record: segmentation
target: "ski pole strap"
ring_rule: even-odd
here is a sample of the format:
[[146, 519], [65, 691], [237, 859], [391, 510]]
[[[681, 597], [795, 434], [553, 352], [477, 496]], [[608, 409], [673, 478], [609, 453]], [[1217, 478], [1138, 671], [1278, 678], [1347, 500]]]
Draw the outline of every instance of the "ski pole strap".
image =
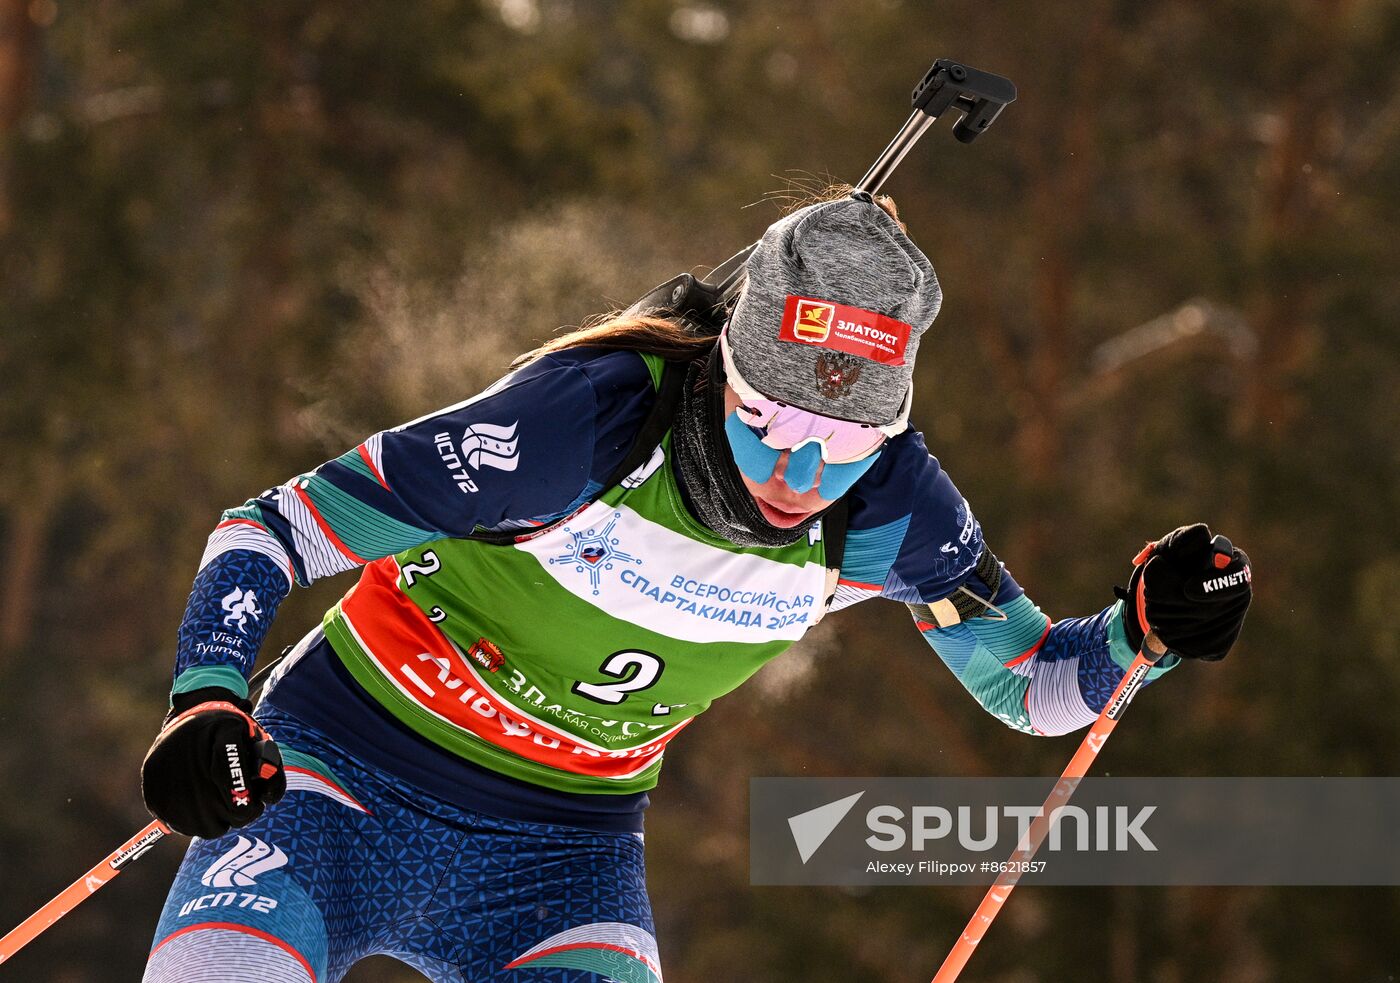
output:
[[5, 962], [27, 944], [119, 873], [125, 866], [145, 853], [172, 830], [162, 822], [156, 819], [130, 839], [0, 939], [0, 963]]

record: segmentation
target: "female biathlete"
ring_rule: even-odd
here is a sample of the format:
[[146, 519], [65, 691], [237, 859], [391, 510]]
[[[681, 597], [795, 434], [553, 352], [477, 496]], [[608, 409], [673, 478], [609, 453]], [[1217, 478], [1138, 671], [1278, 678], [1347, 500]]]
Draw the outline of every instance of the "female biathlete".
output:
[[[1223, 658], [1239, 632], [1250, 597], [1247, 556], [1214, 557], [1205, 525], [1180, 528], [1140, 553], [1123, 598], [1093, 616], [1050, 623], [993, 555], [969, 506], [909, 423], [914, 359], [942, 300], [934, 270], [884, 200], [860, 192], [800, 209], [769, 228], [746, 263], [747, 284], [717, 339], [675, 319], [627, 315], [559, 337], [518, 359], [513, 371], [479, 396], [373, 437], [331, 461], [225, 513], [208, 542], [181, 627], [170, 712], [143, 765], [143, 798], [154, 815], [194, 838], [164, 907], [145, 974], [148, 983], [336, 981], [367, 955], [390, 954], [438, 981], [661, 981], [644, 875], [642, 818], [668, 743], [700, 714], [832, 611], [880, 595], [907, 604], [922, 635], [978, 702], [1008, 725], [1031, 734], [1065, 734], [1094, 720], [1151, 626], [1171, 649], [1153, 676], [1184, 658]], [[276, 608], [291, 586], [361, 566], [360, 580], [276, 669], [256, 710], [246, 681]]]

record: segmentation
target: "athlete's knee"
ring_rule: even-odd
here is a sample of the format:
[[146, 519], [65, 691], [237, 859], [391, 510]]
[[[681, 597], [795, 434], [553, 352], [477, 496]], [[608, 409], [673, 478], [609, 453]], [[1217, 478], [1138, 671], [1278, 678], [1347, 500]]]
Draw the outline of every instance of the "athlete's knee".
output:
[[595, 922], [574, 927], [542, 939], [507, 963], [493, 981], [524, 983], [529, 980], [547, 978], [553, 983], [591, 983], [603, 977], [661, 983], [662, 975], [656, 940], [650, 931], [638, 925], [625, 922]]
[[206, 923], [182, 929], [157, 942], [148, 961], [143, 983], [313, 983], [320, 983], [310, 962], [288, 942], [250, 927], [233, 923]]

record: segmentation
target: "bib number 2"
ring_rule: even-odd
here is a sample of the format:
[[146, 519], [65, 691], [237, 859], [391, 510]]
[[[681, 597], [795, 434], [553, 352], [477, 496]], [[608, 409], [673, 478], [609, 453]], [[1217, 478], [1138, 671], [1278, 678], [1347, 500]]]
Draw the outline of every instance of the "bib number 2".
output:
[[573, 692], [600, 703], [612, 705], [620, 704], [631, 693], [646, 689], [656, 683], [664, 669], [664, 662], [658, 657], [650, 653], [638, 650], [624, 650], [609, 656], [598, 669], [600, 673], [617, 681], [598, 683], [578, 681], [571, 687]]

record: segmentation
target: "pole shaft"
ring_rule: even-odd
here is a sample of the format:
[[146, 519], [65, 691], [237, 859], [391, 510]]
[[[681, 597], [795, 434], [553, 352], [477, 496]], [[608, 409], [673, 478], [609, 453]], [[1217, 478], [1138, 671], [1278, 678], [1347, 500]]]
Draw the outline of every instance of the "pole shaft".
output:
[[1165, 650], [1154, 634], [1149, 634], [1141, 650], [1087, 734], [1042, 806], [1041, 813], [1029, 826], [1011, 857], [1006, 869], [992, 884], [931, 983], [954, 983], [1021, 877], [1016, 867], [1034, 856], [1048, 832], [1054, 810], [1068, 801], [1117, 724], [1128, 703], [1146, 678], [1147, 672]]
[[119, 873], [130, 862], [143, 854], [172, 830], [162, 822], [156, 819], [124, 843], [85, 874], [0, 939], [0, 963], [4, 962]]

